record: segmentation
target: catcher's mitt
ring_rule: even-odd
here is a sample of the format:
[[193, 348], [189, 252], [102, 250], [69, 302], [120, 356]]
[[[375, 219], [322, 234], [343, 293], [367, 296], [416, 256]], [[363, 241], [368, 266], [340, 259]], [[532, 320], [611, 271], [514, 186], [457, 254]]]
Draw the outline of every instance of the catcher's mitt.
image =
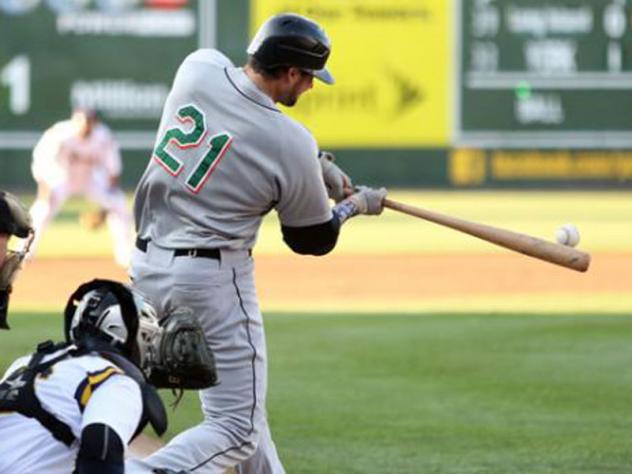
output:
[[104, 209], [100, 209], [95, 211], [85, 211], [80, 214], [80, 224], [82, 228], [93, 231], [100, 229], [104, 224], [106, 220], [107, 215], [107, 211]]
[[193, 315], [189, 312], [179, 311], [171, 314], [161, 321], [163, 332], [149, 379], [150, 383], [158, 388], [187, 389], [203, 389], [217, 384], [217, 374], [213, 355], [207, 344], [201, 327]]

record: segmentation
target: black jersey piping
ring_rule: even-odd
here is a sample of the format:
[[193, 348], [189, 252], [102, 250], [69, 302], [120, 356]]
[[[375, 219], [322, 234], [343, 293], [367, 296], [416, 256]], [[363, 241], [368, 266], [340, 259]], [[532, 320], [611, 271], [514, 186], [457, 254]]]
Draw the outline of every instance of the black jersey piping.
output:
[[228, 73], [228, 72], [227, 68], [224, 68], [224, 72], [227, 78], [230, 83], [237, 91], [240, 94], [248, 100], [266, 109], [279, 113], [281, 113], [280, 110], [276, 109], [277, 108], [270, 107], [257, 101], [251, 97], [249, 96], [238, 87], [234, 82]]
[[[245, 323], [248, 343], [252, 349], [253, 353], [251, 361], [251, 367], [253, 379], [252, 393], [253, 395], [253, 402], [250, 415], [250, 428], [247, 435], [251, 435], [254, 430], [254, 412], [257, 404], [256, 383], [256, 376], [255, 363], [257, 355], [256, 348], [253, 343], [250, 331], [250, 317], [244, 306], [244, 305], [236, 279], [236, 272], [233, 268], [233, 283], [239, 302], [241, 309], [246, 318]], [[233, 450], [238, 450], [252, 443], [248, 441], [243, 441], [242, 443], [236, 446], [232, 446], [222, 451], [214, 453], [214, 454], [191, 469], [191, 471], [195, 471], [208, 463], [217, 457]]]

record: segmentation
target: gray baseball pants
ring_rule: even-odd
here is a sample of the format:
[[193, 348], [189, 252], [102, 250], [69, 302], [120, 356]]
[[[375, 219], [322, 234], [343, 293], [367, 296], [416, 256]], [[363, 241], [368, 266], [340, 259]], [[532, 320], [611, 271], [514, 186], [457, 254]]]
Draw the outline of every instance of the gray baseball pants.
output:
[[200, 257], [182, 256], [175, 257], [173, 250], [161, 248], [150, 242], [145, 253], [135, 248], [132, 257], [130, 275], [134, 287], [150, 298], [162, 315], [182, 306], [191, 308], [204, 329], [207, 341], [214, 354], [218, 371], [219, 385], [199, 392], [204, 419], [200, 424], [181, 433], [154, 454], [142, 460], [129, 460], [126, 464], [126, 472], [150, 472], [156, 468], [190, 471], [196, 473], [222, 473], [234, 466], [240, 474], [285, 473], [269, 431], [265, 409], [267, 381], [267, 355], [262, 317], [258, 304], [253, 276], [254, 262], [247, 251], [220, 250], [221, 260]]

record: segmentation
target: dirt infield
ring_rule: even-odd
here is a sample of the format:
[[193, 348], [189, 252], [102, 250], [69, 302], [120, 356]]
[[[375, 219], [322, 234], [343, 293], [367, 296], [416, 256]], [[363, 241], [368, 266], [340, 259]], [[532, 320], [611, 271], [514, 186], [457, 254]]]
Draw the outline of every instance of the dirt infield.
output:
[[[397, 311], [399, 305], [450, 297], [501, 297], [509, 295], [541, 295], [632, 294], [632, 253], [608, 253], [593, 255], [592, 267], [584, 274], [518, 255], [494, 253], [483, 255], [332, 255], [325, 258], [316, 258], [287, 255], [280, 256], [262, 255], [256, 257], [258, 290], [263, 308], [317, 308], [329, 301], [330, 305], [361, 301], [367, 304], [382, 302]], [[16, 309], [49, 309], [62, 308], [68, 295], [80, 283], [96, 276], [126, 281], [126, 273], [107, 259], [41, 259], [28, 264], [18, 279], [12, 301]]]

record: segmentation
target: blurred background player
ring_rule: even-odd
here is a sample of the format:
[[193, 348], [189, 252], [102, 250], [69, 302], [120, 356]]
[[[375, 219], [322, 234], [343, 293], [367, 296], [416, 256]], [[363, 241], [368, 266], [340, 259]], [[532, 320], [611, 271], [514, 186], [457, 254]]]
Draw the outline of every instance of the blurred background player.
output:
[[24, 256], [24, 252], [15, 252], [8, 249], [8, 242], [11, 236], [27, 239], [24, 248], [28, 250], [33, 234], [31, 219], [28, 212], [20, 200], [12, 194], [4, 191], [0, 191], [0, 329], [8, 329], [6, 318], [8, 309], [9, 297], [12, 290], [12, 285]]
[[140, 294], [117, 282], [106, 280], [94, 280], [79, 287], [69, 300], [64, 315], [66, 343], [54, 344], [50, 341], [39, 344], [35, 353], [17, 359], [7, 371], [0, 387], [0, 472], [92, 473], [124, 473], [125, 446], [149, 422], [160, 435], [166, 428], [166, 414], [157, 392], [144, 380], [155, 360], [155, 352], [162, 334], [155, 309]]
[[106, 218], [112, 237], [115, 261], [122, 266], [127, 266], [129, 262], [131, 239], [131, 216], [127, 208], [125, 196], [119, 185], [119, 179], [122, 169], [121, 159], [118, 146], [109, 128], [99, 120], [93, 111], [84, 109], [76, 109], [70, 119], [56, 123], [45, 132], [33, 150], [32, 173], [38, 187], [36, 200], [30, 210], [35, 231], [35, 237], [29, 256], [33, 256], [45, 228], [70, 196], [81, 195], [97, 203], [106, 212]]

